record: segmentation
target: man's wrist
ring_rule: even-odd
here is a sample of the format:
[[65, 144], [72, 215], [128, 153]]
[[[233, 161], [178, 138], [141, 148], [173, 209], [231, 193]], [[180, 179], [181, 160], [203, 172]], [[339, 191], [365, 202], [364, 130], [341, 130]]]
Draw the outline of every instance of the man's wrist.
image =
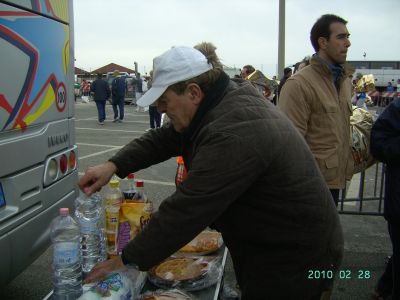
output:
[[140, 269], [138, 265], [128, 260], [124, 254], [124, 251], [122, 251], [122, 253], [120, 257], [121, 257], [121, 260], [124, 265], [128, 267], [132, 267], [138, 271], [140, 271]]
[[116, 174], [118, 171], [118, 169], [116, 165], [113, 161], [109, 160], [105, 163], [107, 164], [109, 169], [111, 170], [113, 174]]

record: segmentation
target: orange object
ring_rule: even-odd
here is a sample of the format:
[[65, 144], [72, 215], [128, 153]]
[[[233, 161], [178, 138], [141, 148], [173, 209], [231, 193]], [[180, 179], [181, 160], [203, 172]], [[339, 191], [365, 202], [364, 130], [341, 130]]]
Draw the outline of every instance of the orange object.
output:
[[178, 164], [175, 178], [175, 182], [177, 186], [181, 184], [186, 179], [187, 175], [187, 171], [185, 167], [183, 158], [182, 156], [178, 156], [177, 159], [177, 164]]

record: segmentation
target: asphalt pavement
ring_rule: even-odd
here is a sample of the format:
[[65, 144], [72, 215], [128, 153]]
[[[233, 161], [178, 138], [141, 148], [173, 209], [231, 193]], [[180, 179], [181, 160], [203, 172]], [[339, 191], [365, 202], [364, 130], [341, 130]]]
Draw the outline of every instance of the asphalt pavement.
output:
[[[385, 258], [391, 253], [391, 246], [385, 220], [380, 216], [342, 215], [340, 217], [345, 236], [345, 251], [344, 260], [340, 269], [340, 275], [336, 279], [332, 299], [344, 300], [351, 299], [369, 299], [377, 280], [384, 269]], [[96, 165], [105, 161], [132, 139], [141, 136], [149, 126], [149, 117], [148, 112], [137, 112], [135, 106], [125, 105], [125, 120], [121, 123], [112, 123], [113, 116], [111, 106], [106, 105], [107, 119], [104, 125], [99, 125], [97, 121], [97, 112], [94, 102], [83, 103], [78, 100], [76, 104], [76, 142], [78, 146], [79, 166], [79, 172], [81, 176], [88, 166]], [[7, 300], [26, 299], [35, 300], [43, 299], [51, 290], [51, 264], [52, 246], [47, 251], [13, 281], [0, 291], [0, 299]], [[175, 158], [136, 173], [136, 179], [145, 179], [145, 188], [148, 195], [157, 208], [161, 201], [174, 191], [174, 179], [176, 168]], [[225, 286], [235, 286], [235, 277], [230, 259], [228, 258], [224, 276]], [[366, 189], [370, 192], [373, 181], [370, 177], [375, 175], [370, 171]], [[356, 208], [358, 203], [345, 203], [346, 208]], [[352, 183], [353, 190], [357, 189], [357, 176]], [[374, 208], [377, 203], [368, 205]]]

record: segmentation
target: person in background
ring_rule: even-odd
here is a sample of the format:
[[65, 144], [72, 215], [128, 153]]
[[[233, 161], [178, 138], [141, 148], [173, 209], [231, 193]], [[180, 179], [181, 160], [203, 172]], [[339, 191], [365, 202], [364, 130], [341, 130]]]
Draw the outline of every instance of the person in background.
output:
[[105, 105], [107, 100], [110, 96], [111, 92], [108, 83], [102, 79], [102, 75], [101, 74], [97, 74], [97, 79], [92, 83], [91, 87], [91, 91], [94, 95], [94, 101], [95, 101], [98, 113], [98, 121], [100, 125], [104, 125], [104, 122], [106, 118]]
[[143, 94], [143, 81], [140, 73], [137, 73], [137, 75], [135, 83], [135, 92], [136, 102], [138, 101]]
[[294, 69], [293, 73], [295, 74], [305, 67], [309, 65], [310, 63], [310, 58], [311, 57], [307, 56], [305, 57], [299, 62], [294, 65]]
[[251, 65], [246, 65], [242, 68], [241, 72], [241, 76], [243, 79], [247, 79], [247, 76], [251, 74], [255, 71], [255, 68]]
[[371, 152], [374, 157], [386, 164], [384, 207], [384, 216], [388, 224], [388, 230], [392, 244], [393, 254], [389, 260], [384, 273], [380, 278], [377, 285], [374, 297], [377, 299], [386, 299], [391, 295], [393, 300], [400, 300], [400, 99], [396, 99], [385, 109], [373, 125], [371, 132]]
[[209, 225], [221, 232], [224, 242], [231, 254], [237, 279], [242, 293], [242, 300], [255, 299], [319, 299], [322, 293], [331, 283], [330, 279], [317, 276], [310, 278], [310, 270], [336, 270], [341, 262], [343, 251], [343, 236], [337, 211], [325, 182], [306, 143], [292, 123], [247, 81], [234, 82], [223, 72], [222, 65], [215, 51], [215, 46], [209, 43], [202, 43], [194, 47], [174, 47], [153, 60], [154, 75], [152, 88], [140, 98], [138, 105], [146, 106], [157, 100], [158, 110], [170, 116], [170, 123], [156, 130], [152, 130], [133, 140], [108, 161], [100, 165], [88, 168], [78, 184], [87, 196], [106, 185], [114, 173], [123, 179], [127, 174], [182, 155], [188, 176], [176, 189], [173, 194], [164, 200], [147, 225], [122, 251], [122, 255], [97, 264], [87, 278], [87, 282], [94, 281], [127, 264], [135, 265], [141, 270], [147, 270], [167, 258], [191, 240]]
[[310, 37], [312, 45], [316, 52], [311, 59], [310, 65], [287, 80], [281, 92], [278, 105], [281, 110], [285, 113], [305, 138], [329, 187], [336, 205], [338, 204], [339, 190], [346, 187], [346, 181], [351, 179], [354, 168], [354, 163], [350, 147], [350, 115], [352, 114], [351, 97], [352, 84], [349, 75], [355, 72], [350, 65], [345, 64], [348, 50], [351, 44], [349, 40], [350, 35], [346, 27], [347, 21], [336, 15], [328, 14], [320, 17], [312, 27]]
[[112, 105], [114, 113], [114, 118], [113, 122], [122, 122], [124, 115], [125, 95], [127, 87], [125, 79], [125, 77], [121, 76], [118, 70], [115, 70], [113, 73], [114, 78], [112, 82], [112, 90], [111, 88], [112, 95]]
[[87, 96], [89, 96], [90, 90], [90, 83], [89, 81], [84, 79], [82, 83], [82, 95]]
[[285, 68], [284, 69], [284, 74], [280, 81], [277, 91], [278, 102], [279, 102], [279, 98], [282, 88], [286, 82], [288, 78], [290, 78], [292, 75], [292, 69], [288, 67], [287, 67]]
[[272, 78], [274, 88], [273, 91], [273, 97], [271, 101], [275, 106], [277, 103], [277, 95], [279, 84], [279, 80], [277, 80], [277, 76], [275, 74]]
[[388, 84], [386, 88], [386, 91], [389, 92], [394, 92], [395, 91], [395, 87], [393, 86], [391, 82], [388, 82]]
[[[150, 127], [148, 130], [156, 128], [159, 128], [161, 125], [161, 113], [158, 112], [157, 105], [157, 101], [155, 101], [155, 102], [149, 105], [149, 111], [150, 123]], [[151, 88], [153, 79], [153, 72], [151, 69], [150, 74], [150, 76], [147, 82], [147, 89], [149, 90]]]

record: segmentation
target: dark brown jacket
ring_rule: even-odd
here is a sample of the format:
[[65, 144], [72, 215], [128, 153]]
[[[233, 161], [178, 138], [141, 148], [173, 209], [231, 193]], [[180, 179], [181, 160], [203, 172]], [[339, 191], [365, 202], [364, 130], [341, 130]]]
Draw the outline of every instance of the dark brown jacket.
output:
[[188, 171], [188, 178], [171, 196], [164, 200], [146, 228], [124, 249], [123, 256], [125, 260], [135, 263], [143, 270], [147, 270], [176, 251], [207, 226], [212, 224], [222, 233], [224, 241], [231, 253], [238, 282], [242, 290], [243, 299], [306, 299], [321, 290], [326, 282], [308, 278], [310, 270], [331, 270], [339, 265], [343, 250], [342, 232], [337, 212], [325, 182], [305, 141], [291, 123], [274, 105], [267, 103], [257, 91], [247, 82], [238, 84], [230, 81], [227, 88], [213, 94], [216, 105], [203, 111], [203, 116], [194, 120], [197, 124], [188, 135], [179, 135], [171, 128], [162, 128], [149, 132], [127, 145], [110, 160], [117, 164], [120, 176], [126, 176], [129, 171], [135, 171], [165, 160], [173, 156], [183, 154]]

